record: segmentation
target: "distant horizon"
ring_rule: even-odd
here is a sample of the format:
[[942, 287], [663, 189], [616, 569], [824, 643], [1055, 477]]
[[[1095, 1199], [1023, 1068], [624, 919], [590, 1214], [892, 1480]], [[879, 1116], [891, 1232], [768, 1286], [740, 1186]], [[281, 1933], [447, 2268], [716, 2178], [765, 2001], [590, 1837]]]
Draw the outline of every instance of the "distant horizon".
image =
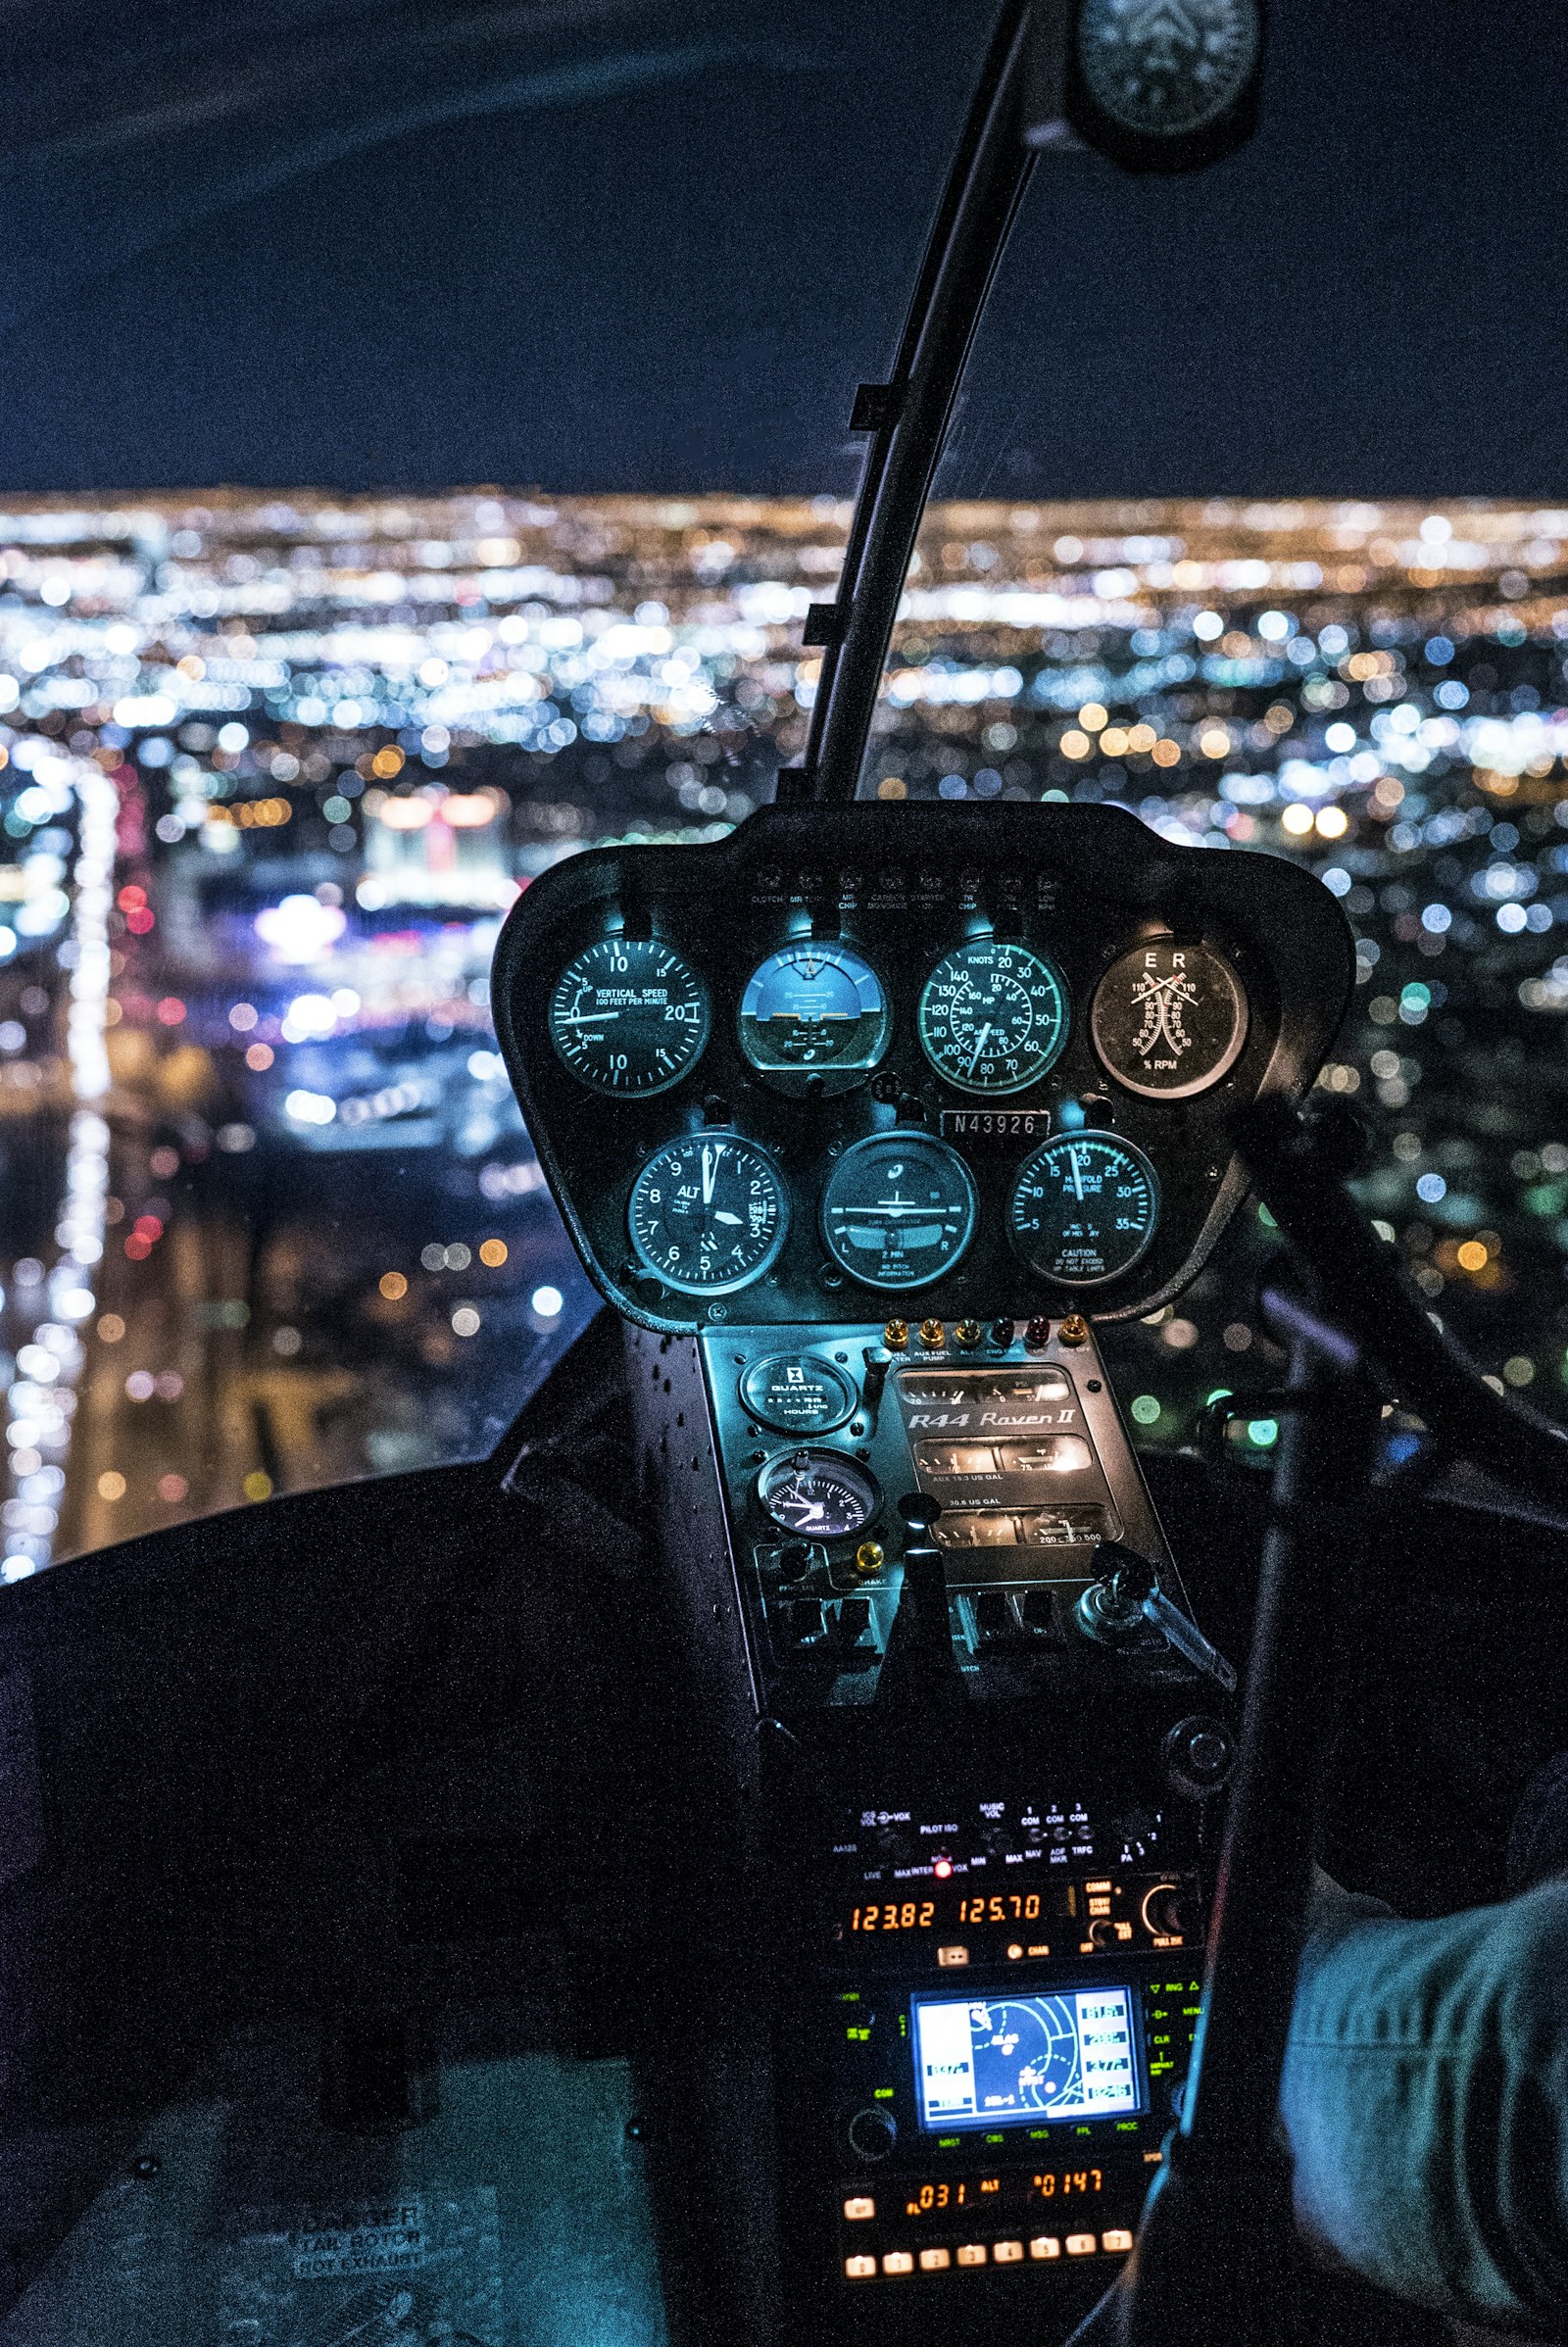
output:
[[[558, 505], [616, 504], [651, 505], [670, 504], [762, 506], [778, 508], [854, 508], [854, 490], [775, 490], [740, 487], [554, 488], [546, 481], [466, 480], [435, 487], [386, 482], [346, 488], [327, 480], [263, 482], [230, 479], [179, 483], [99, 483], [91, 487], [44, 489], [0, 487], [5, 507], [27, 511], [141, 501], [158, 507], [182, 500], [334, 501], [357, 507], [393, 500], [417, 505], [475, 499], [543, 500]], [[1248, 512], [1296, 510], [1304, 519], [1362, 509], [1384, 513], [1435, 513], [1449, 509], [1475, 512], [1551, 513], [1568, 529], [1568, 475], [1566, 469], [1561, 500], [1505, 492], [1363, 493], [1358, 491], [1271, 492], [1214, 489], [1200, 491], [1056, 497], [1025, 494], [932, 496], [927, 512], [963, 510], [1102, 513], [1232, 508], [1229, 513], [1206, 515], [1213, 527], [1235, 519], [1250, 527], [1299, 526], [1247, 520]]]

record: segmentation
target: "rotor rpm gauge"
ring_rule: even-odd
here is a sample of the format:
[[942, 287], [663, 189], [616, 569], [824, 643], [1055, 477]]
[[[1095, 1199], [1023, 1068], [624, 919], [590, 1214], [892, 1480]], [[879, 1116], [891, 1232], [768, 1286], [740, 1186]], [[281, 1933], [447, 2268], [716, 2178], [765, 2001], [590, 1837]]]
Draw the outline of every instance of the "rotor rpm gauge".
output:
[[861, 1082], [885, 1052], [891, 1024], [888, 1003], [876, 972], [857, 950], [842, 942], [819, 944], [805, 938], [770, 955], [755, 970], [744, 992], [739, 1016], [740, 1045], [749, 1062], [764, 1080], [781, 1092], [841, 1093]]
[[770, 1157], [755, 1144], [730, 1133], [707, 1131], [667, 1144], [646, 1161], [632, 1188], [628, 1207], [629, 1236], [638, 1262], [667, 1287], [683, 1294], [715, 1295], [750, 1284], [769, 1268], [783, 1247], [788, 1225], [788, 1201], [784, 1184]]
[[1047, 957], [1019, 944], [977, 937], [945, 956], [930, 973], [920, 997], [917, 1024], [921, 1045], [935, 1070], [958, 1090], [974, 1094], [1012, 1094], [1034, 1083], [1052, 1067], [1065, 1044], [1068, 1025], [1067, 992], [1061, 975]]
[[826, 1183], [821, 1205], [821, 1237], [834, 1261], [859, 1284], [876, 1290], [897, 1291], [926, 1286], [956, 1267], [970, 1244], [977, 1221], [977, 1190], [964, 1160], [948, 1145], [921, 1133], [895, 1131], [858, 1141], [844, 1152]]
[[1246, 1041], [1249, 1016], [1247, 999], [1231, 965], [1209, 948], [1161, 940], [1130, 950], [1109, 966], [1099, 984], [1090, 1013], [1094, 1047], [1107, 1069], [1126, 1089], [1145, 1098], [1176, 1100], [1194, 1097], [1217, 1083], [1235, 1062]]
[[1106, 1282], [1131, 1268], [1143, 1255], [1154, 1235], [1159, 1205], [1158, 1180], [1152, 1162], [1140, 1149], [1111, 1133], [1086, 1131], [1054, 1137], [1025, 1159], [1014, 1182], [1008, 1207], [1008, 1232], [1021, 1258], [1040, 1276], [1067, 1287], [1087, 1287]]
[[563, 971], [550, 998], [547, 1016], [550, 1038], [563, 1063], [587, 1088], [609, 1095], [650, 1096], [670, 1088], [695, 1065], [708, 1040], [710, 1016], [708, 991], [702, 980], [672, 949], [655, 939], [602, 938], [574, 957]]
[[806, 1540], [828, 1540], [855, 1537], [873, 1521], [881, 1506], [881, 1491], [871, 1471], [854, 1458], [826, 1447], [808, 1447], [778, 1455], [761, 1469], [757, 1491], [764, 1511], [784, 1531]]

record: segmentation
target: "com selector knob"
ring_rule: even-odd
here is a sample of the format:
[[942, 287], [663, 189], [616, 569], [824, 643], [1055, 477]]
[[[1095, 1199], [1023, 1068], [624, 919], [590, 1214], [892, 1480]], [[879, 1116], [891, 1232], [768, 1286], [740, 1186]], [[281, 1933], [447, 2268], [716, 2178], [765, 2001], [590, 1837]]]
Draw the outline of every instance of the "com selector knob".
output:
[[879, 2161], [892, 2154], [897, 2138], [897, 2124], [892, 2114], [875, 2107], [868, 2107], [857, 2113], [851, 2120], [847, 2130], [851, 2147], [862, 2160]]

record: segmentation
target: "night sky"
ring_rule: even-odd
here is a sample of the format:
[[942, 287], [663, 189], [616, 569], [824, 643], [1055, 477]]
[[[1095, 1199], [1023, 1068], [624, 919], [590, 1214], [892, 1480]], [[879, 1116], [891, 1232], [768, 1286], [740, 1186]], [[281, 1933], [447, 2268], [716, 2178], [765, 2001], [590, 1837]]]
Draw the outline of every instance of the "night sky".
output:
[[[7, 118], [0, 199], [0, 486], [21, 490], [251, 484], [436, 487], [478, 481], [601, 489], [847, 491], [858, 465], [843, 426], [856, 380], [883, 372], [992, 12], [944, 0], [253, 0], [226, 11], [185, 0], [0, 0]], [[951, 493], [1052, 497], [1188, 493], [1495, 495], [1568, 503], [1563, 409], [1568, 375], [1568, 12], [1553, 0], [1283, 0], [1275, 9], [1262, 131], [1251, 149], [1203, 177], [1137, 181], [1087, 156], [1041, 164], [983, 334], [942, 486]]]

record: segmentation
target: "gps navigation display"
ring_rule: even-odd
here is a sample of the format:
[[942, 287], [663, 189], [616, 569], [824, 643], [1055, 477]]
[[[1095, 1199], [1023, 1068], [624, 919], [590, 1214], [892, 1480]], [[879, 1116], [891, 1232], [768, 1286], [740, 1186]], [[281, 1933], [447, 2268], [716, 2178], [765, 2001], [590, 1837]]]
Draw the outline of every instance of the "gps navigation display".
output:
[[915, 2073], [921, 2124], [927, 2131], [992, 2127], [1012, 2123], [1126, 2117], [1144, 2109], [1136, 2046], [1133, 1991], [1123, 1984], [1090, 1988], [991, 1998], [923, 1997], [912, 2000]]

